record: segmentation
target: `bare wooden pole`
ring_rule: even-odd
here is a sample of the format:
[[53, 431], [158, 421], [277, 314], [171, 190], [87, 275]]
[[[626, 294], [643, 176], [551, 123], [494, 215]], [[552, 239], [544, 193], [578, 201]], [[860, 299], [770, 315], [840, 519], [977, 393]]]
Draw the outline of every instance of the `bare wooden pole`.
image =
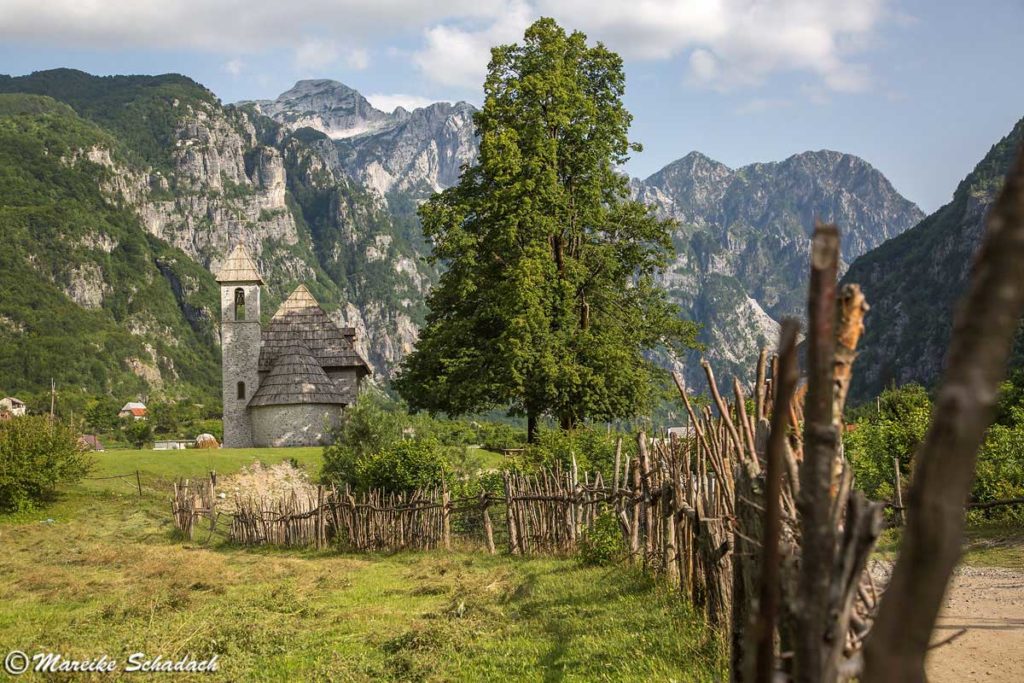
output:
[[900, 525], [905, 525], [906, 521], [906, 517], [903, 503], [901, 474], [899, 462], [899, 458], [895, 457], [893, 459], [895, 478], [894, 482], [895, 490], [894, 497], [895, 495], [896, 512]]
[[785, 452], [788, 447], [787, 436], [790, 406], [798, 378], [796, 355], [796, 340], [800, 324], [793, 319], [783, 320], [780, 339], [778, 379], [766, 454], [765, 506], [762, 541], [759, 609], [753, 635], [756, 660], [753, 679], [759, 683], [771, 683], [774, 674], [775, 664], [774, 634], [779, 605], [780, 583], [780, 569], [779, 544], [782, 524], [781, 515], [782, 474], [785, 468]]
[[986, 235], [973, 264], [972, 285], [956, 316], [945, 376], [938, 394], [929, 431], [917, 455], [917, 464], [908, 497], [909, 512], [897, 562], [866, 649], [865, 681], [924, 681], [924, 658], [951, 573], [960, 557], [964, 520], [964, 505], [973, 484], [977, 453], [993, 415], [998, 390], [1024, 308], [1024, 168], [1024, 153], [1020, 153], [988, 218]]
[[756, 371], [755, 390], [755, 423], [760, 420], [768, 417], [766, 407], [766, 381], [768, 354], [768, 348], [762, 348], [759, 355]]
[[800, 494], [797, 501], [802, 539], [802, 550], [797, 597], [797, 637], [794, 646], [794, 676], [797, 683], [815, 683], [831, 680], [824, 670], [824, 653], [822, 641], [827, 628], [829, 590], [835, 543], [835, 532], [831, 524], [831, 485], [833, 462], [837, 456], [838, 436], [834, 422], [833, 369], [835, 351], [836, 283], [839, 260], [839, 232], [836, 226], [820, 224], [815, 227], [811, 249], [811, 267], [808, 306], [807, 366], [808, 388], [805, 403], [804, 439], [804, 461], [800, 469]]
[[450, 495], [446, 485], [442, 483], [441, 513], [442, 517], [442, 542], [445, 550], [451, 550], [450, 525], [450, 513], [451, 515]]
[[492, 522], [490, 517], [488, 508], [489, 504], [489, 494], [485, 492], [481, 495], [481, 504], [486, 546], [489, 554], [493, 555], [496, 552], [494, 543]]

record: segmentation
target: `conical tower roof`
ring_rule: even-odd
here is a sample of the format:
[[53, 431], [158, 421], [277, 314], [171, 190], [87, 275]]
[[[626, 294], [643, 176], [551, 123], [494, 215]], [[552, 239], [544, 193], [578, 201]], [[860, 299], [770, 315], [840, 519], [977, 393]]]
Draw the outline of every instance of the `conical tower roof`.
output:
[[259, 388], [253, 396], [248, 405], [256, 406], [307, 404], [346, 404], [352, 401], [342, 394], [322, 369], [308, 348], [304, 345], [296, 343], [285, 347], [275, 359], [267, 376], [261, 380]]
[[215, 278], [218, 283], [232, 282], [254, 282], [262, 285], [263, 281], [257, 269], [256, 264], [243, 244], [239, 242], [235, 247], [221, 266]]
[[308, 289], [305, 284], [299, 284], [296, 288], [279, 307], [273, 318], [274, 319], [282, 319], [292, 312], [299, 312], [308, 309], [320, 309], [319, 304]]
[[323, 368], [355, 368], [362, 373], [369, 373], [369, 366], [355, 349], [352, 343], [355, 333], [351, 328], [341, 329], [331, 320], [305, 286], [301, 283], [280, 306], [268, 325], [263, 329], [259, 371], [268, 371], [277, 357], [289, 346], [296, 343], [304, 345]]

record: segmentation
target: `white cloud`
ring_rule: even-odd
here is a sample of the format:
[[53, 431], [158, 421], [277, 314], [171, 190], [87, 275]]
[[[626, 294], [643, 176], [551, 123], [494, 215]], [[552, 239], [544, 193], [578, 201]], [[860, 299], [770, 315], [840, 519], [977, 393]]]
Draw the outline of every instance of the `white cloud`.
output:
[[387, 94], [381, 93], [373, 93], [365, 96], [368, 101], [376, 108], [382, 111], [390, 113], [400, 106], [409, 111], [419, 108], [427, 106], [437, 101], [431, 98], [415, 95], [400, 93]]
[[537, 16], [552, 16], [568, 28], [578, 28], [631, 60], [679, 60], [690, 84], [725, 91], [761, 84], [772, 75], [785, 72], [810, 74], [815, 84], [831, 92], [859, 91], [870, 85], [870, 73], [855, 57], [870, 45], [879, 23], [901, 19], [885, 0], [549, 0], [293, 0], [286, 3], [271, 0], [201, 0], [0, 0], [0, 42], [84, 48], [188, 49], [216, 53], [236, 59], [277, 49], [292, 51], [296, 67], [310, 72], [341, 62], [356, 70], [369, 67], [369, 48], [389, 55], [393, 46], [418, 33], [422, 42], [409, 53], [413, 64], [429, 79], [447, 86], [477, 89], [482, 82], [491, 46], [519, 40], [525, 27]]
[[866, 47], [876, 26], [886, 17], [885, 0], [724, 0], [704, 2], [679, 2], [675, 0], [634, 0], [626, 4], [615, 0], [538, 0], [539, 8], [600, 39], [629, 59], [663, 59], [688, 53], [689, 77], [692, 82], [719, 90], [760, 84], [771, 74], [788, 71], [813, 73], [832, 91], [853, 91], [865, 89], [870, 79], [865, 66], [849, 62], [850, 56]]
[[457, 25], [438, 25], [428, 28], [424, 33], [425, 47], [413, 55], [414, 62], [427, 78], [443, 85], [471, 88], [478, 88], [482, 85], [490, 57], [490, 50], [493, 46], [514, 42], [521, 39], [526, 28], [531, 23], [533, 12], [526, 3], [514, 0], [497, 19], [487, 26], [477, 30], [463, 28]]
[[223, 70], [232, 76], [237, 77], [241, 74], [245, 67], [245, 64], [243, 60], [239, 58], [233, 58], [222, 65]]
[[269, 48], [296, 48], [309, 37], [314, 26], [317, 37], [343, 44], [376, 36], [383, 39], [454, 17], [489, 20], [499, 16], [504, 0], [291, 0], [246, 0], [137, 0], [0, 0], [0, 42], [16, 41], [40, 45], [68, 46], [105, 49], [111, 46], [168, 49], [195, 49], [224, 54], [248, 54], [261, 52]]
[[305, 74], [315, 74], [324, 72], [342, 60], [349, 69], [356, 70], [362, 70], [368, 68], [370, 61], [369, 52], [363, 48], [350, 48], [342, 50], [333, 41], [314, 38], [310, 38], [302, 41], [294, 50], [293, 63], [296, 70]]
[[434, 25], [424, 31], [425, 47], [414, 55], [415, 63], [427, 77], [447, 86], [480, 87], [492, 45], [518, 40], [524, 27], [536, 16], [554, 16], [563, 26], [578, 28], [631, 60], [665, 60], [683, 57], [688, 67], [688, 81], [698, 86], [724, 90], [757, 85], [779, 71], [812, 73], [828, 90], [846, 92], [864, 90], [871, 80], [865, 65], [849, 62], [851, 56], [866, 47], [876, 26], [886, 17], [885, 0], [718, 0], [685, 2], [672, 0], [535, 0], [528, 5], [519, 0], [510, 0], [506, 10], [490, 23], [470, 25], [457, 18]]

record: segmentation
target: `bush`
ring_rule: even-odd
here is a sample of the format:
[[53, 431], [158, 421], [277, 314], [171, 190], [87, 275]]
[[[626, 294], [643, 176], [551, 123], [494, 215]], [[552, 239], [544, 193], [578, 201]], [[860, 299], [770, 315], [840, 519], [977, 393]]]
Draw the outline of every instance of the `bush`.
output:
[[844, 439], [845, 452], [851, 463], [855, 478], [855, 485], [873, 500], [893, 501], [895, 477], [892, 459], [897, 457], [904, 481], [909, 481], [913, 457], [928, 428], [931, 412], [931, 402], [923, 388], [918, 385], [908, 385], [897, 389], [890, 389], [882, 393], [878, 401], [879, 408], [861, 415], [853, 431], [847, 433]]
[[526, 434], [525, 430], [506, 423], [483, 423], [479, 425], [480, 431], [480, 442], [486, 450], [499, 451], [506, 449], [521, 448], [526, 445]]
[[589, 566], [601, 566], [608, 565], [624, 557], [626, 552], [625, 543], [621, 529], [613, 511], [609, 509], [602, 512], [595, 520], [593, 525], [584, 531], [579, 542], [579, 556], [582, 563]]
[[[860, 411], [856, 429], [845, 436], [844, 444], [855, 474], [855, 485], [873, 499], [892, 502], [894, 496], [893, 458], [898, 459], [905, 487], [912, 476], [914, 456], [927, 430], [930, 421], [931, 403], [923, 388], [916, 385], [887, 390], [879, 396], [878, 407], [872, 406]], [[1002, 386], [996, 423], [990, 427], [978, 455], [971, 502], [984, 502], [1024, 496], [1024, 411], [1022, 407], [1023, 389], [1010, 381]], [[1012, 506], [969, 512], [971, 521], [1024, 519], [1024, 508]]]
[[432, 438], [424, 438], [398, 442], [380, 451], [368, 454], [358, 459], [355, 464], [356, 477], [350, 482], [358, 489], [362, 490], [375, 488], [399, 492], [440, 485], [450, 473], [449, 456], [451, 447], [445, 447]]
[[359, 477], [358, 462], [389, 449], [402, 440], [404, 429], [409, 426], [399, 405], [374, 388], [367, 388], [360, 392], [357, 402], [345, 410], [341, 424], [333, 433], [333, 443], [324, 449], [324, 463], [321, 476], [325, 482], [343, 483], [347, 482], [354, 485]]
[[584, 426], [568, 431], [555, 428], [543, 428], [539, 430], [538, 442], [527, 448], [524, 457], [526, 464], [533, 467], [554, 467], [558, 464], [563, 470], [571, 468], [574, 457], [581, 477], [587, 472], [600, 471], [608, 482], [614, 474], [615, 450], [616, 440], [621, 435], [623, 439], [623, 459], [627, 456], [634, 457], [636, 452], [636, 441], [631, 435], [608, 431], [599, 427]]
[[[1024, 426], [1018, 425], [1010, 427], [995, 424], [990, 429], [978, 456], [975, 482], [972, 490], [971, 501], [980, 503], [1012, 498], [1024, 497]], [[970, 511], [970, 519], [974, 521], [989, 520], [1024, 521], [1024, 506], [1007, 506], [982, 510]]]
[[89, 471], [92, 462], [78, 440], [79, 429], [67, 422], [52, 421], [46, 416], [26, 416], [0, 422], [0, 508], [8, 511], [30, 509], [38, 503], [50, 499], [58, 485], [77, 481]]
[[466, 433], [460, 428], [450, 428], [457, 423], [407, 415], [404, 404], [393, 400], [377, 389], [369, 388], [360, 393], [358, 402], [346, 409], [341, 425], [334, 433], [334, 443], [325, 448], [322, 478], [326, 483], [349, 484], [358, 490], [380, 488], [390, 491], [406, 491], [439, 484], [451, 473], [461, 447], [445, 445], [440, 436], [457, 443]]
[[145, 447], [146, 443], [152, 441], [153, 435], [152, 424], [146, 419], [137, 420], [131, 417], [121, 418], [121, 431], [124, 439], [136, 448], [141, 449]]

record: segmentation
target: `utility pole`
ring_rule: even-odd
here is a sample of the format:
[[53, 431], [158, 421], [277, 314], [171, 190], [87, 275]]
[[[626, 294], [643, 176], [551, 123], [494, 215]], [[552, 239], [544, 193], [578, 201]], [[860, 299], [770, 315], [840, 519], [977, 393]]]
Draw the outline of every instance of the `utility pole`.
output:
[[51, 405], [50, 412], [51, 422], [55, 417], [55, 394], [56, 396], [55, 387], [55, 380], [51, 377]]

